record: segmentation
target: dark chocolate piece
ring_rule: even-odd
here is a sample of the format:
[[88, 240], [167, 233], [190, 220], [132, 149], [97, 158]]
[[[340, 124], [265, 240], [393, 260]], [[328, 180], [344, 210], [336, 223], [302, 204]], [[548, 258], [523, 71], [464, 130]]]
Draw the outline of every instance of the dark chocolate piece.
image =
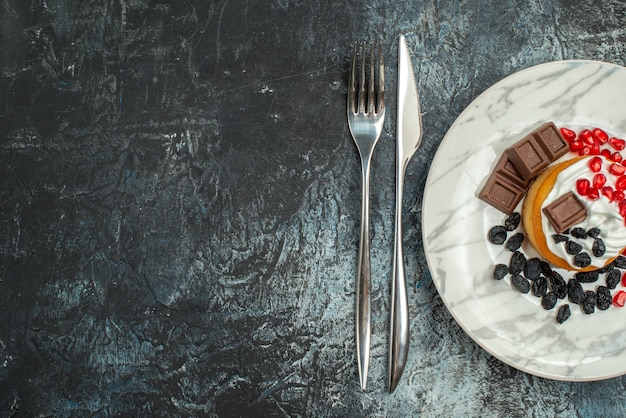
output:
[[506, 178], [523, 190], [527, 190], [529, 186], [531, 179], [524, 179], [511, 161], [506, 153], [503, 154], [498, 161], [493, 171], [498, 173], [502, 176]]
[[529, 185], [533, 178], [550, 164], [568, 152], [569, 146], [554, 123], [547, 122], [504, 151], [497, 162], [486, 184], [478, 195], [484, 201], [507, 214], [511, 214], [528, 189]]
[[543, 209], [543, 213], [545, 214], [557, 233], [561, 233], [571, 227], [583, 221], [587, 216], [587, 210], [585, 206], [576, 196], [573, 192], [568, 192], [557, 199]]
[[544, 151], [542, 147], [532, 134], [525, 137], [506, 150], [505, 153], [513, 164], [524, 180], [530, 180], [549, 165], [551, 161]]
[[569, 144], [564, 140], [555, 124], [551, 122], [549, 122], [536, 129], [532, 134], [548, 158], [552, 162], [564, 155], [569, 151]]
[[488, 179], [485, 185], [479, 194], [479, 198], [499, 210], [507, 214], [512, 213], [526, 192], [521, 189], [515, 184], [505, 177], [501, 176], [498, 172], [493, 172]]

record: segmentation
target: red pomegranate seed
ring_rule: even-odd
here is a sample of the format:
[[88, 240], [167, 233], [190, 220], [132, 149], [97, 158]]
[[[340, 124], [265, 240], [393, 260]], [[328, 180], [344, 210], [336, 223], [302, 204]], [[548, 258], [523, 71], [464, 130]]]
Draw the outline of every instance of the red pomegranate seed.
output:
[[587, 197], [591, 200], [595, 200], [599, 199], [600, 195], [598, 189], [593, 187], [589, 189], [587, 193]]
[[591, 147], [592, 146], [583, 144], [583, 145], [579, 152], [577, 153], [581, 156], [587, 155], [591, 155], [592, 153]]
[[590, 146], [591, 150], [590, 154], [593, 155], [600, 155], [600, 145], [596, 143]]
[[620, 163], [622, 162], [623, 158], [623, 156], [618, 152], [613, 152], [615, 153], [611, 154], [609, 158], [613, 161]]
[[623, 175], [626, 171], [626, 167], [618, 163], [613, 163], [609, 168], [609, 172], [614, 175], [619, 176]]
[[607, 159], [611, 159], [611, 157], [612, 155], [610, 150], [606, 148], [605, 148], [601, 150], [600, 155], [601, 155]]
[[622, 139], [611, 137], [608, 141], [611, 146], [618, 151], [624, 150], [626, 146], [626, 142]]
[[569, 143], [570, 143], [576, 139], [576, 134], [573, 130], [563, 127], [560, 130], [561, 134], [565, 140]]
[[612, 187], [608, 186], [604, 186], [601, 191], [602, 195], [606, 197], [611, 201], [613, 200], [613, 197], [614, 193]]
[[582, 149], [583, 145], [583, 144], [581, 141], [575, 140], [571, 142], [569, 146], [571, 152], [578, 152]]
[[618, 178], [615, 183], [615, 189], [621, 191], [622, 191], [626, 190], [626, 175], [625, 175]]
[[601, 170], [602, 166], [602, 159], [599, 157], [592, 157], [588, 162], [588, 166], [592, 172], [597, 173]]
[[597, 144], [605, 144], [608, 140], [608, 135], [606, 132], [599, 128], [594, 128], [592, 132], [592, 136]]
[[619, 210], [620, 216], [623, 216], [621, 217], [626, 218], [626, 205], [622, 206], [623, 205], [620, 205]]
[[623, 192], [625, 191], [617, 190], [613, 192], [613, 201], [619, 202], [625, 199], [626, 198], [626, 194]]
[[622, 290], [620, 290], [614, 295], [613, 300], [613, 305], [617, 307], [623, 307], [626, 303], [626, 292]]
[[606, 182], [606, 176], [600, 173], [599, 173], [595, 175], [593, 179], [593, 187], [597, 189], [602, 189]]
[[590, 181], [587, 179], [580, 179], [576, 181], [576, 188], [578, 193], [582, 196], [586, 196], [588, 192], [591, 187]]
[[588, 145], [593, 145], [595, 141], [594, 140], [592, 136], [592, 132], [588, 129], [583, 129], [578, 135], [578, 139], [582, 141], [584, 143]]

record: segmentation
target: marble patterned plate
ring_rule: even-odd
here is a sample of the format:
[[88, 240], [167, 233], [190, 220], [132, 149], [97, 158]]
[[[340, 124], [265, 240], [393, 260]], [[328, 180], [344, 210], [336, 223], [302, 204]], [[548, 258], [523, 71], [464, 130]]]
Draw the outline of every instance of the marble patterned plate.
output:
[[626, 68], [596, 61], [560, 61], [535, 66], [511, 75], [492, 86], [472, 102], [455, 121], [444, 138], [433, 161], [426, 184], [423, 207], [423, 238], [428, 265], [438, 291], [451, 314], [472, 339], [495, 357], [520, 370], [547, 378], [570, 381], [587, 381], [604, 379], [626, 374], [626, 308], [612, 308], [586, 316], [576, 305], [572, 305], [572, 316], [560, 326], [556, 321], [556, 308], [547, 312], [541, 307], [539, 298], [521, 294], [512, 288], [507, 278], [501, 281], [493, 280], [493, 265], [499, 262], [508, 263], [510, 253], [501, 246], [493, 246], [486, 239], [489, 227], [502, 223], [506, 216], [477, 198], [478, 193], [502, 151], [547, 120], [559, 126], [573, 127], [598, 126], [615, 136], [626, 137]]

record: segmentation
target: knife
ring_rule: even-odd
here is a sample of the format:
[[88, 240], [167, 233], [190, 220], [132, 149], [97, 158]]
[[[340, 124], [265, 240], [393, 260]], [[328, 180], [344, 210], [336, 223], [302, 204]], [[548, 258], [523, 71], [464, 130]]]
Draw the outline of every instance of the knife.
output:
[[409, 339], [408, 303], [402, 246], [402, 209], [404, 176], [409, 162], [420, 144], [422, 136], [422, 123], [418, 93], [409, 51], [405, 38], [402, 34], [399, 39], [398, 56], [398, 100], [397, 123], [396, 166], [396, 204], [393, 270], [391, 294], [391, 317], [389, 367], [389, 393], [393, 392], [397, 386], [405, 367], [408, 355]]

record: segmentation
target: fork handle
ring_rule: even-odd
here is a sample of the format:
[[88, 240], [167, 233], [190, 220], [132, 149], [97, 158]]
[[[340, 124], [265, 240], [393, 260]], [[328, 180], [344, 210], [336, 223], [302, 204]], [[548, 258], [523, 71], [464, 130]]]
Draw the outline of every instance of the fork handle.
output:
[[391, 289], [391, 317], [389, 363], [389, 394], [394, 391], [403, 373], [408, 355], [409, 341], [408, 299], [407, 294], [402, 245], [403, 241], [402, 236], [402, 210], [403, 190], [404, 170], [402, 167], [397, 174], [396, 205], [394, 251], [392, 284]]
[[363, 157], [362, 166], [362, 206], [360, 240], [358, 262], [356, 297], [356, 329], [357, 351], [357, 358], [361, 388], [365, 391], [369, 365], [371, 333], [371, 279], [370, 256], [369, 219], [369, 160]]

